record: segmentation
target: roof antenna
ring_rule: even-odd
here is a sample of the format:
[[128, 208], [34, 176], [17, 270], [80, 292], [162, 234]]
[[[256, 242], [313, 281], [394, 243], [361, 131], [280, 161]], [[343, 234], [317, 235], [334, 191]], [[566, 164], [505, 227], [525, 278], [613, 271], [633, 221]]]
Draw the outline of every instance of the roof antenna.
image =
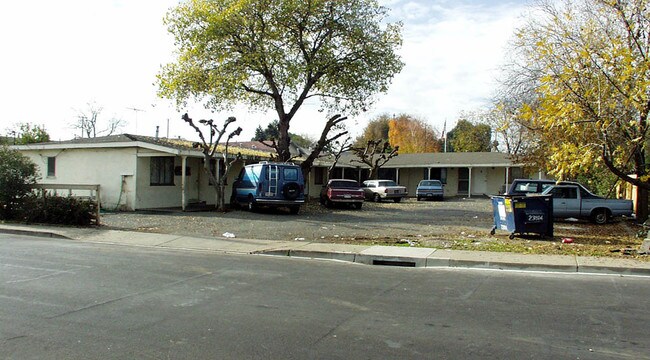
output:
[[125, 109], [133, 110], [135, 113], [135, 133], [137, 136], [138, 130], [138, 112], [144, 112], [144, 110], [133, 107], [128, 107]]

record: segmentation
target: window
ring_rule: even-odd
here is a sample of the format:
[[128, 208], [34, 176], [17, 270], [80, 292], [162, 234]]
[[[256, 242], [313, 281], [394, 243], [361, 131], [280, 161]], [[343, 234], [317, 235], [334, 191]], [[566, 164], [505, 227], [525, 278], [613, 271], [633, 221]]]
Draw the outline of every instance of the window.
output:
[[325, 172], [326, 169], [322, 167], [315, 167], [314, 170], [314, 184], [317, 185], [322, 185], [324, 184]]
[[285, 181], [298, 181], [298, 169], [296, 168], [284, 168], [283, 171], [283, 176]]
[[47, 177], [55, 177], [56, 173], [56, 157], [47, 157]]
[[428, 169], [425, 169], [425, 175], [425, 179], [435, 179], [439, 180], [444, 184], [448, 183], [447, 182], [447, 168], [432, 168], [430, 173], [431, 175], [430, 177], [426, 177], [427, 174], [428, 176]]
[[174, 186], [174, 157], [152, 157], [150, 164], [150, 185], [155, 186]]

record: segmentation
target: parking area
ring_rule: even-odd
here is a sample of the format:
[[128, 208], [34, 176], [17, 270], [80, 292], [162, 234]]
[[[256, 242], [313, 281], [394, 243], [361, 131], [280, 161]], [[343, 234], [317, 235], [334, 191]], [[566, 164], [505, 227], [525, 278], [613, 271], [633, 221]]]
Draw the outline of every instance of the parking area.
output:
[[465, 199], [455, 198], [442, 201], [417, 201], [413, 199], [405, 199], [402, 203], [385, 202], [379, 203], [365, 202], [361, 210], [350, 209], [346, 207], [326, 208], [314, 200], [302, 207], [299, 214], [293, 216], [283, 209], [274, 210], [263, 209], [253, 212], [236, 210], [225, 213], [207, 212], [156, 212], [110, 213], [103, 216], [103, 224], [108, 227], [142, 231], [203, 236], [220, 236], [227, 232], [241, 238], [261, 238], [273, 240], [303, 239], [312, 241], [326, 239], [347, 238], [366, 239], [391, 237], [430, 236], [453, 232], [452, 228], [460, 227], [473, 231], [483, 231], [488, 233], [492, 224], [491, 204], [488, 198]]
[[[296, 240], [323, 242], [378, 244], [392, 245], [401, 243], [435, 247], [449, 247], [461, 241], [478, 244], [496, 240], [507, 242], [507, 233], [498, 231], [495, 237], [489, 234], [493, 224], [492, 206], [489, 197], [471, 198], [450, 198], [443, 201], [419, 201], [409, 198], [400, 203], [386, 202], [379, 203], [365, 202], [361, 210], [350, 209], [346, 207], [327, 209], [314, 200], [303, 207], [298, 215], [292, 215], [282, 209], [251, 212], [238, 210], [225, 213], [207, 212], [154, 212], [116, 213], [105, 214], [102, 219], [104, 226], [111, 228], [204, 237], [222, 237], [227, 233], [243, 239]], [[555, 222], [555, 239], [543, 239], [544, 243], [550, 244], [565, 237], [575, 238], [577, 242], [616, 246], [636, 241], [634, 235], [638, 227], [630, 221], [618, 221], [600, 226], [584, 222]], [[539, 240], [533, 239], [515, 239], [522, 247]]]

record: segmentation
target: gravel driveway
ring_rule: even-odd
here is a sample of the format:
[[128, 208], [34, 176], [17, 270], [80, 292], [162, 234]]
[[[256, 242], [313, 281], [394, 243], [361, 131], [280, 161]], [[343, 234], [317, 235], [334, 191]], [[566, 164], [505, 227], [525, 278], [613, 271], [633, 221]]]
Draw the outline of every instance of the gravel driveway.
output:
[[232, 233], [238, 238], [250, 238], [276, 240], [292, 240], [352, 242], [380, 240], [419, 239], [432, 239], [447, 237], [451, 234], [472, 233], [488, 235], [493, 223], [491, 201], [484, 197], [467, 199], [454, 198], [443, 201], [417, 201], [413, 199], [405, 199], [402, 203], [385, 202], [379, 203], [365, 202], [361, 210], [354, 210], [343, 207], [331, 209], [326, 208], [314, 201], [303, 207], [298, 215], [291, 215], [282, 209], [251, 212], [236, 210], [225, 213], [209, 212], [161, 212], [109, 213], [102, 216], [103, 225], [110, 228], [206, 237], [221, 237], [226, 233]]

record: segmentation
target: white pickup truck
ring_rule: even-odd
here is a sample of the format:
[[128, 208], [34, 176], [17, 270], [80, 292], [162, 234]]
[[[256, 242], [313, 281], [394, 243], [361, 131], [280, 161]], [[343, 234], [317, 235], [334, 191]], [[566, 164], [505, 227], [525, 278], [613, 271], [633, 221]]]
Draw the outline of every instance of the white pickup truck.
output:
[[633, 212], [633, 204], [631, 200], [613, 199], [607, 199], [593, 194], [579, 184], [575, 183], [562, 183], [558, 185], [551, 185], [544, 190], [542, 194], [553, 196], [553, 216], [557, 218], [576, 218], [589, 219], [595, 223], [600, 224], [606, 224], [612, 217], [627, 216], [632, 216]]

